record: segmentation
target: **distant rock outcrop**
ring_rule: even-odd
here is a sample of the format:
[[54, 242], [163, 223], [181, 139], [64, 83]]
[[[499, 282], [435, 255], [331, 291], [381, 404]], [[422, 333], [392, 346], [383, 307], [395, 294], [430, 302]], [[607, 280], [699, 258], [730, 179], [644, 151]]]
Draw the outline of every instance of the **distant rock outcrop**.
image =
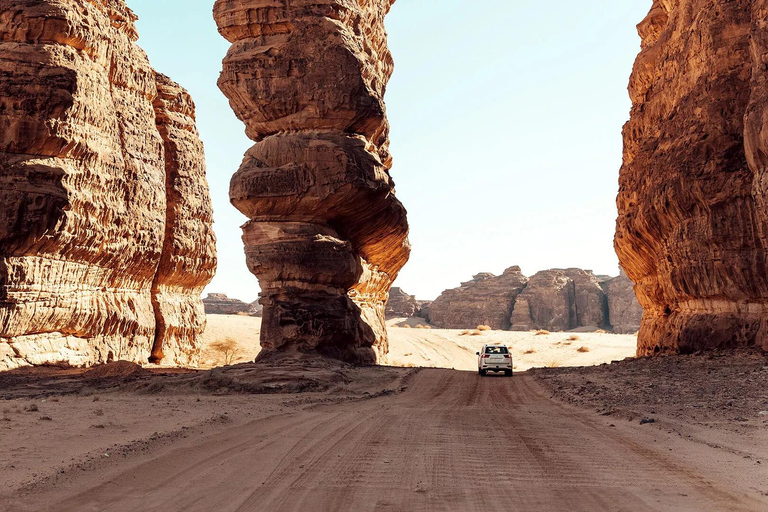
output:
[[398, 287], [393, 287], [390, 291], [386, 309], [386, 318], [410, 318], [416, 316], [420, 308], [420, 307], [415, 297], [408, 294]]
[[207, 297], [202, 300], [205, 307], [205, 313], [211, 315], [226, 315], [251, 314], [252, 305], [237, 299], [229, 298], [226, 294], [218, 293], [209, 293]]
[[515, 266], [508, 269], [500, 276], [487, 273], [477, 274], [472, 281], [463, 283], [459, 288], [444, 291], [429, 307], [430, 322], [439, 327], [452, 329], [473, 328], [479, 325], [486, 325], [498, 330], [509, 330], [512, 309], [518, 296], [526, 286], [528, 280], [522, 273], [520, 267]]
[[406, 211], [394, 195], [394, 183], [390, 176], [389, 128], [383, 96], [394, 65], [387, 45], [384, 19], [395, 0], [266, 2], [262, 0], [216, 0], [213, 13], [222, 36], [233, 44], [224, 60], [219, 85], [237, 116], [245, 123], [247, 136], [258, 143], [249, 151], [230, 185], [230, 200], [250, 221], [243, 227], [248, 267], [259, 279], [262, 288], [263, 324], [261, 334], [262, 354], [278, 351], [314, 352], [356, 363], [373, 363], [388, 351], [384, 309], [389, 288], [410, 256]]
[[526, 330], [541, 329], [556, 331], [610, 329], [610, 294], [614, 294], [613, 304], [619, 309], [620, 332], [630, 332], [633, 315], [638, 311], [642, 317], [642, 310], [633, 295], [631, 281], [628, 288], [623, 280], [594, 275], [591, 271], [576, 269], [553, 269], [540, 272], [528, 279], [520, 272], [519, 267], [513, 267], [500, 276], [485, 273], [455, 289], [445, 291], [430, 307], [429, 321], [437, 327], [446, 328], [468, 329], [484, 324], [496, 329]]
[[622, 267], [637, 285], [636, 292], [645, 310], [639, 335], [638, 355], [648, 355], [754, 345], [768, 349], [768, 172], [768, 35], [768, 2], [764, 0], [655, 0], [647, 17], [637, 26], [643, 43], [630, 79], [629, 90], [633, 105], [629, 122], [624, 127], [624, 159], [620, 173], [619, 212], [615, 244]]
[[152, 69], [144, 52], [137, 46], [136, 17], [122, 0], [13, 0], [0, 2], [0, 369], [50, 363], [88, 365], [116, 360], [194, 365], [198, 358], [198, 339], [206, 323], [200, 294], [213, 275], [216, 264], [211, 205], [205, 175], [204, 151], [196, 130], [194, 104], [184, 89]]
[[609, 322], [614, 332], [620, 334], [630, 334], [638, 332], [643, 315], [643, 311], [642, 307], [638, 301], [634, 289], [634, 283], [627, 277], [626, 273], [622, 270], [620, 276], [611, 279], [602, 283], [604, 289], [608, 300]]

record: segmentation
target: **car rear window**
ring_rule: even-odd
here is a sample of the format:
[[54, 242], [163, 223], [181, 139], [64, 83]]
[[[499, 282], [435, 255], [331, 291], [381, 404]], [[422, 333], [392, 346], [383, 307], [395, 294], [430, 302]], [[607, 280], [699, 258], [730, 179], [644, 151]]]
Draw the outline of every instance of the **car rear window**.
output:
[[507, 347], [501, 346], [493, 346], [489, 347], [486, 347], [485, 353], [488, 354], [508, 354], [508, 350]]

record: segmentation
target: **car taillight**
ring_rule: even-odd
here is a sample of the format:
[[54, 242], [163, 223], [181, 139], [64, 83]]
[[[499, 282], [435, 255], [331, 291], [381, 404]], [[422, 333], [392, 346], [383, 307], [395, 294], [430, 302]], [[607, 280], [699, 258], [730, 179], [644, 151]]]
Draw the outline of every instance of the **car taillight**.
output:
[[506, 355], [505, 353], [504, 358], [507, 359], [511, 358], [511, 356], [507, 354]]
[[482, 355], [483, 360], [484, 359], [486, 358], [490, 358], [490, 355], [486, 354]]

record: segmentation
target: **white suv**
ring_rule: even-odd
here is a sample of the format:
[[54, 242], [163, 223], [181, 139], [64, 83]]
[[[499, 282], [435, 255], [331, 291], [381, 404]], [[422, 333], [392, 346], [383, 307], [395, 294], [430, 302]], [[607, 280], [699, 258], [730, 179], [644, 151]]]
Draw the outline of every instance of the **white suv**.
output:
[[513, 362], [511, 354], [506, 346], [496, 345], [484, 345], [480, 352], [476, 353], [478, 357], [478, 372], [481, 376], [485, 376], [488, 371], [503, 372], [508, 376], [513, 376]]

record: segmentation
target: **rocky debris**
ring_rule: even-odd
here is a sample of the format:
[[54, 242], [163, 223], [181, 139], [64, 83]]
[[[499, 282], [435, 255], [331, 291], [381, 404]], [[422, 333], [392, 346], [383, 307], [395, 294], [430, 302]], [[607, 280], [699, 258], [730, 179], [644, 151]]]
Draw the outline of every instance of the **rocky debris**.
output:
[[0, 369], [55, 363], [89, 365], [119, 359], [140, 362], [162, 359], [166, 364], [195, 364], [197, 344], [205, 322], [199, 294], [212, 277], [216, 263], [210, 201], [205, 176], [203, 149], [195, 129], [194, 104], [183, 89], [152, 69], [143, 51], [136, 44], [135, 16], [122, 0], [105, 2], [41, 0], [0, 0], [0, 205], [0, 331]]
[[230, 298], [225, 294], [217, 293], [209, 293], [207, 297], [202, 300], [205, 308], [205, 313], [211, 315], [227, 315], [250, 314], [253, 306], [238, 299]]
[[768, 90], [765, 63], [768, 58], [765, 0], [744, 0], [714, 3], [708, 0], [655, 0], [648, 16], [638, 26], [643, 45], [630, 80], [629, 90], [633, 104], [631, 117], [624, 129], [624, 160], [620, 175], [619, 212], [615, 245], [622, 266], [637, 285], [636, 292], [645, 311], [639, 334], [638, 355], [699, 351], [703, 349], [761, 345], [768, 350], [768, 254], [766, 198], [768, 141], [765, 130]]
[[139, 377], [148, 375], [150, 371], [135, 363], [127, 361], [116, 361], [96, 366], [83, 373], [84, 379], [112, 379], [119, 378], [123, 379]]
[[394, 287], [390, 289], [388, 302], [386, 308], [386, 318], [410, 318], [416, 316], [421, 308], [415, 297], [408, 294], [398, 287]]
[[479, 325], [487, 325], [496, 330], [506, 330], [510, 328], [510, 319], [516, 299], [526, 286], [528, 280], [522, 273], [519, 266], [509, 267], [500, 277], [487, 273], [477, 274], [472, 281], [463, 283], [459, 288], [444, 291], [429, 307], [430, 322], [438, 327], [453, 329], [475, 328]]
[[630, 280], [622, 268], [620, 276], [603, 281], [602, 285], [608, 300], [609, 323], [612, 327], [613, 331], [618, 334], [632, 334], [638, 332], [641, 322], [643, 314], [643, 310], [637, 299], [634, 289], [634, 283]]
[[224, 60], [219, 85], [237, 116], [245, 123], [248, 136], [256, 142], [231, 181], [230, 201], [251, 220], [243, 227], [248, 267], [260, 280], [264, 310], [261, 341], [265, 354], [277, 351], [315, 351], [350, 362], [371, 363], [388, 351], [384, 309], [390, 286], [409, 257], [408, 228], [405, 209], [394, 196], [387, 124], [383, 95], [394, 65], [387, 47], [384, 19], [394, 0], [367, 0], [363, 2], [327, 1], [320, 3], [304, 0], [275, 4], [258, 0], [217, 0], [213, 12], [221, 34], [233, 44]]
[[[634, 333], [637, 329], [631, 330], [632, 315], [638, 312], [642, 317], [642, 310], [634, 297], [631, 282], [624, 276], [623, 280], [606, 276], [595, 276], [592, 271], [573, 268], [541, 271], [529, 279], [522, 275], [519, 267], [511, 267], [501, 276], [485, 273], [479, 274], [471, 281], [458, 288], [446, 291], [433, 303], [425, 307], [427, 320], [436, 326], [444, 328], [469, 329], [481, 325], [488, 325], [497, 330], [527, 330], [542, 329], [554, 331], [611, 329], [610, 320], [610, 300], [619, 307], [620, 331]], [[611, 294], [622, 295], [612, 299]]]

